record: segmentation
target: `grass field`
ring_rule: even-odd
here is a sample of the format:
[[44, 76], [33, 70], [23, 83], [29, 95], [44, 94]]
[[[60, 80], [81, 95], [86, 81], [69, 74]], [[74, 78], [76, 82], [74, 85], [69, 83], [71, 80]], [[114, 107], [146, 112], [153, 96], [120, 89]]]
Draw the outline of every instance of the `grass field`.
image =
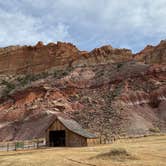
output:
[[106, 145], [101, 145], [93, 147], [77, 148], [54, 148], [50, 149], [34, 150], [14, 152], [0, 152], [0, 166], [82, 166], [140, 166], [166, 166], [166, 136], [152, 136], [150, 137], [140, 138], [136, 139], [120, 140], [112, 144]]

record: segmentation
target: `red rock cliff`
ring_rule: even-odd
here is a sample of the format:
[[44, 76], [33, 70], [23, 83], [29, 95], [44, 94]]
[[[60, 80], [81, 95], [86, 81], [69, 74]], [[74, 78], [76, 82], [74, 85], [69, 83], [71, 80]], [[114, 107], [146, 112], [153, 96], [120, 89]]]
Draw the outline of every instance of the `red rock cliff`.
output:
[[69, 64], [70, 61], [72, 61], [77, 58], [79, 50], [73, 45], [68, 43], [64, 43], [58, 42], [57, 44], [51, 43], [45, 46], [40, 42], [35, 46], [21, 46], [23, 47], [17, 46], [9, 47], [0, 49], [0, 73], [3, 74], [27, 73], [31, 73], [40, 72], [48, 69], [52, 67], [63, 68], [61, 67], [65, 68], [65, 66]]
[[69, 66], [74, 65], [72, 66], [85, 65], [90, 65], [98, 63], [100, 63], [117, 62], [126, 60], [126, 61], [132, 58], [132, 54], [130, 50], [122, 49], [114, 49], [110, 46], [105, 46], [94, 50], [90, 52], [83, 51], [79, 51], [73, 44], [67, 43], [58, 42], [57, 44], [53, 43], [49, 43], [48, 45], [44, 45], [42, 42], [38, 42], [35, 46], [12, 46], [4, 48], [0, 48], [0, 74], [14, 74], [18, 73], [21, 74], [34, 73], [41, 72], [54, 67], [57, 69], [63, 69]]
[[153, 46], [149, 45], [144, 48], [140, 53], [136, 54], [135, 59], [142, 62], [149, 64], [166, 64], [166, 40], [165, 42], [164, 40], [160, 42], [157, 46]]

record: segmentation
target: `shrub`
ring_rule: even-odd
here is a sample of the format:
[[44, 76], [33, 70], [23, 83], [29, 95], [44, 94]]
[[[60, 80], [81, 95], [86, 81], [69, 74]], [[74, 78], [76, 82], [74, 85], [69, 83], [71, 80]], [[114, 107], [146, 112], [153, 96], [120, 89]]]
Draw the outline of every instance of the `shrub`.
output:
[[111, 156], [121, 156], [119, 155], [129, 156], [128, 152], [123, 148], [115, 148], [117, 149], [112, 149], [108, 154]]
[[95, 157], [97, 158], [104, 159], [104, 160], [108, 159], [119, 160], [117, 161], [122, 161], [126, 159], [136, 159], [136, 158], [129, 154], [126, 150], [127, 149], [121, 148], [116, 148], [109, 151], [110, 152], [100, 154]]
[[15, 145], [16, 149], [19, 148], [23, 148], [24, 147], [24, 143], [22, 142], [16, 142]]
[[160, 131], [161, 130], [157, 127], [155, 128], [149, 128], [149, 131], [155, 133], [159, 133]]
[[20, 85], [23, 86], [24, 86], [32, 82], [33, 81], [34, 81], [44, 78], [48, 77], [49, 73], [47, 72], [43, 72], [39, 74], [34, 75], [36, 74], [29, 74], [23, 77], [19, 77], [18, 76], [17, 81], [19, 81]]
[[123, 63], [118, 63], [117, 66], [118, 71], [123, 65]]
[[24, 86], [31, 82], [32, 80], [36, 80], [35, 79], [34, 75], [29, 74], [25, 76], [20, 78], [21, 77], [17, 78], [17, 81], [19, 81], [22, 87], [23, 86]]
[[43, 72], [40, 74], [36, 75], [36, 80], [43, 78], [47, 78], [49, 75], [49, 73], [47, 72]]
[[8, 96], [8, 95], [11, 91], [15, 89], [15, 84], [14, 84], [10, 82], [8, 82], [4, 80], [2, 80], [1, 84], [5, 85], [6, 87], [2, 93], [3, 98], [4, 97]]
[[59, 79], [66, 76], [71, 72], [72, 68], [68, 68], [65, 70], [55, 70], [53, 74], [54, 77], [58, 79]]
[[15, 85], [13, 83], [5, 81], [6, 80], [2, 80], [1, 84], [5, 85], [8, 89], [14, 89], [15, 87]]

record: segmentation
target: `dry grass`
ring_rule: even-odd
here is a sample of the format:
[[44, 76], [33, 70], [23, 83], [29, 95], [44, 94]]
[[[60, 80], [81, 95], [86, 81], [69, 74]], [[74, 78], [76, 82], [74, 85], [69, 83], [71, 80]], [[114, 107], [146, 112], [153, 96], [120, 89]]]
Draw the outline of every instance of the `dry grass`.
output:
[[14, 152], [0, 152], [0, 166], [59, 166], [87, 166], [128, 166], [166, 166], [166, 136], [154, 136], [152, 137], [141, 138], [137, 139], [121, 140], [109, 145], [101, 145], [93, 147], [79, 148], [58, 148], [38, 150], [34, 150]]
[[137, 158], [132, 155], [128, 152], [127, 151], [126, 149], [122, 148], [115, 148], [109, 151], [110, 152], [102, 153], [100, 154], [92, 158], [92, 159], [96, 158], [97, 159], [110, 160], [110, 159], [112, 160], [124, 162], [126, 160], [136, 160]]

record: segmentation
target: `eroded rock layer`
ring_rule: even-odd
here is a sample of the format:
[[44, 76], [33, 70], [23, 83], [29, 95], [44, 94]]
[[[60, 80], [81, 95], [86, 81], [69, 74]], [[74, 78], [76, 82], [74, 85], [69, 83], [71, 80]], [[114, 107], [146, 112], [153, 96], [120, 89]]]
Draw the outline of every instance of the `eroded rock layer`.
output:
[[91, 64], [104, 63], [113, 62], [126, 61], [132, 58], [132, 54], [130, 50], [124, 49], [114, 49], [110, 46], [105, 46], [94, 50], [90, 52], [83, 51], [79, 51], [73, 44], [67, 43], [58, 42], [57, 44], [53, 43], [49, 43], [48, 45], [44, 45], [42, 42], [38, 42], [35, 46], [12, 46], [4, 48], [0, 48], [0, 74], [23, 74], [36, 73], [44, 71], [53, 68], [59, 69], [63, 69], [70, 66], [93, 65]]
[[[103, 140], [108, 141], [114, 136], [127, 136], [144, 135], [159, 132], [166, 132], [166, 76], [165, 53], [166, 47], [165, 42], [161, 42], [158, 46], [151, 48], [147, 48], [136, 55], [132, 55], [131, 51], [126, 49], [115, 49], [110, 46], [105, 46], [94, 50], [90, 52], [80, 51], [72, 44], [62, 43], [44, 45], [40, 41], [35, 47], [19, 46], [0, 49], [1, 54], [0, 59], [0, 70], [2, 75], [13, 75], [7, 79], [1, 79], [0, 94], [0, 141], [19, 140], [25, 140], [44, 136], [44, 130], [52, 116], [59, 114], [64, 114], [73, 118], [85, 128], [101, 136]], [[43, 73], [46, 69], [48, 72]]]

